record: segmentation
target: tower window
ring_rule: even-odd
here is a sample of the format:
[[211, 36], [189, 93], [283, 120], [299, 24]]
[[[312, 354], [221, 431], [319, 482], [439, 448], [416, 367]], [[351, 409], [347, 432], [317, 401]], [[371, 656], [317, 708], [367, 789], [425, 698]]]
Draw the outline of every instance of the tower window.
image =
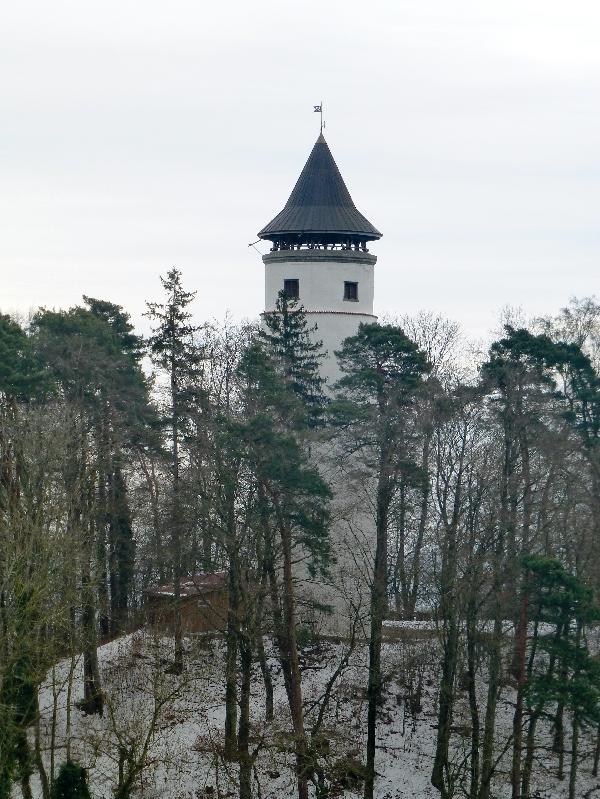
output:
[[299, 279], [284, 279], [284, 291], [288, 298], [293, 299], [299, 299]]
[[344, 281], [344, 301], [358, 301], [358, 282]]

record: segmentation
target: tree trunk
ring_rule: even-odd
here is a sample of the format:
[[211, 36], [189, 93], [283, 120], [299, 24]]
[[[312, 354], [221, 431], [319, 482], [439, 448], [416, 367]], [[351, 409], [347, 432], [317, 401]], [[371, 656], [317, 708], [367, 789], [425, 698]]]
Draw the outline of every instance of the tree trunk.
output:
[[289, 644], [287, 638], [287, 631], [283, 620], [279, 595], [279, 589], [275, 567], [275, 556], [271, 530], [269, 526], [265, 511], [265, 493], [264, 486], [260, 485], [258, 489], [261, 500], [261, 522], [263, 530], [264, 544], [263, 563], [264, 579], [268, 585], [268, 590], [273, 618], [273, 629], [283, 675], [286, 692], [290, 706], [292, 701], [291, 692], [291, 672], [289, 658]]
[[263, 679], [265, 695], [265, 718], [266, 722], [271, 722], [274, 717], [274, 694], [273, 683], [265, 652], [262, 633], [258, 633], [256, 642], [257, 653]]
[[239, 633], [239, 579], [237, 561], [235, 557], [230, 558], [226, 647], [225, 684], [225, 726], [224, 733], [225, 737], [224, 748], [225, 757], [230, 760], [235, 760], [237, 756], [237, 741], [236, 737], [237, 715], [237, 662]]
[[252, 759], [249, 751], [250, 721], [251, 677], [252, 654], [250, 641], [247, 635], [242, 635], [240, 639], [241, 688], [240, 693], [240, 712], [237, 748], [239, 763], [239, 799], [252, 799]]
[[19, 730], [16, 737], [15, 749], [18, 771], [18, 777], [23, 799], [33, 799], [30, 781], [32, 773], [31, 754], [25, 730]]
[[423, 445], [422, 456], [422, 469], [424, 474], [418, 531], [414, 549], [412, 569], [412, 584], [410, 592], [409, 603], [407, 610], [409, 618], [414, 618], [415, 611], [419, 593], [421, 570], [421, 554], [427, 525], [429, 506], [429, 494], [430, 490], [429, 471], [430, 446], [432, 433], [428, 431]]
[[97, 651], [96, 612], [93, 589], [91, 585], [90, 565], [84, 554], [84, 563], [82, 577], [83, 606], [82, 613], [82, 622], [84, 645], [83, 649], [84, 671], [84, 696], [81, 706], [85, 713], [103, 715], [103, 701]]
[[[265, 652], [263, 632], [265, 628], [265, 602], [269, 592], [269, 567], [267, 563], [267, 552], [272, 553], [269, 543], [270, 537], [270, 529], [265, 515], [264, 492], [263, 487], [259, 485], [258, 489], [260, 504], [261, 527], [262, 537], [258, 536], [256, 546], [258, 572], [260, 576], [260, 590], [256, 607], [256, 648], [264, 684], [265, 694], [265, 722], [272, 722], [274, 715], [274, 694], [273, 683]], [[278, 607], [276, 584], [274, 597], [277, 607], [273, 606], [273, 620], [278, 614]]]
[[483, 739], [481, 769], [482, 773], [480, 790], [478, 799], [489, 799], [494, 766], [493, 762], [496, 712], [500, 684], [501, 668], [501, 655], [502, 621], [500, 613], [498, 608], [494, 622], [494, 628], [490, 645], [488, 675], [488, 687]]
[[455, 618], [450, 618], [444, 642], [444, 650], [439, 695], [438, 724], [436, 750], [431, 780], [432, 784], [440, 793], [442, 799], [450, 799], [452, 792], [451, 786], [447, 784], [449, 761], [448, 760], [455, 692], [455, 682], [458, 648], [458, 626]]
[[[172, 472], [173, 480], [172, 493], [171, 544], [173, 572], [174, 596], [173, 608], [174, 628], [174, 660], [172, 671], [176, 674], [182, 673], [184, 667], [183, 656], [183, 637], [181, 603], [182, 553], [182, 512], [180, 490], [179, 433], [179, 388], [177, 376], [177, 367], [174, 354], [171, 358], [171, 393], [172, 415]], [[173, 342], [172, 353], [176, 351], [176, 342]]]
[[511, 571], [516, 563], [515, 544], [515, 521], [516, 505], [514, 481], [515, 463], [513, 417], [504, 409], [504, 450], [503, 469], [500, 490], [500, 513], [498, 533], [494, 548], [493, 579], [492, 588], [494, 619], [494, 626], [489, 651], [488, 687], [482, 750], [482, 775], [479, 799], [489, 799], [494, 766], [493, 762], [496, 714], [499, 694], [502, 663], [501, 649], [503, 609], [501, 605], [501, 596], [505, 576], [503, 566], [507, 561], [509, 566], [507, 580], [511, 581]]
[[[569, 788], [568, 799], [576, 799], [576, 787], [579, 747], [579, 736], [580, 724], [578, 710], [573, 709], [571, 755], [569, 781]], [[578, 651], [579, 650], [583, 632], [583, 623], [580, 618], [577, 621], [575, 644]], [[572, 681], [576, 681], [580, 674], [579, 666], [576, 666], [572, 677]]]
[[109, 562], [110, 570], [111, 600], [111, 634], [117, 637], [126, 627], [130, 589], [134, 568], [134, 550], [133, 533], [127, 495], [127, 490], [120, 466], [118, 457], [114, 457], [109, 482], [109, 520], [110, 554]]
[[598, 769], [600, 758], [600, 724], [596, 731], [596, 739], [593, 764], [592, 776], [597, 777], [598, 775]]
[[462, 477], [466, 440], [466, 428], [463, 428], [460, 448], [456, 465], [456, 479], [451, 514], [448, 507], [449, 485], [447, 481], [439, 495], [440, 508], [443, 521], [444, 539], [442, 550], [442, 564], [440, 580], [440, 613], [444, 629], [442, 671], [439, 693], [438, 725], [436, 747], [431, 782], [439, 790], [443, 799], [450, 799], [453, 793], [449, 771], [449, 748], [455, 696], [455, 686], [459, 640], [458, 600], [456, 588], [457, 566], [457, 538], [462, 496]]
[[[543, 708], [539, 705], [530, 710], [530, 715], [526, 743], [526, 754], [522, 769], [522, 784], [521, 793], [523, 799], [529, 799], [535, 751], [535, 737], [537, 722]], [[532, 672], [535, 653], [537, 647], [538, 625], [537, 619], [534, 628], [534, 639], [532, 644], [528, 667], [528, 675]], [[549, 662], [547, 674], [550, 680], [554, 672], [556, 655], [552, 654]], [[559, 640], [562, 633], [562, 627], [559, 625], [555, 634], [555, 643]]]
[[41, 749], [40, 730], [39, 700], [36, 696], [36, 718], [34, 728], [34, 746], [35, 760], [38, 773], [42, 790], [42, 795], [43, 799], [50, 799], [50, 786], [47, 772], [44, 763]]
[[[564, 779], [564, 755], [565, 751], [564, 730], [564, 702], [559, 702], [554, 720], [553, 752], [558, 753], [558, 762], [557, 777], [560, 781]], [[566, 680], [567, 676], [565, 672], [564, 679]]]
[[467, 648], [468, 695], [472, 729], [471, 733], [470, 778], [469, 799], [477, 799], [479, 787], [480, 769], [480, 725], [478, 703], [476, 688], [476, 618], [477, 612], [475, 600], [473, 596], [468, 604], [466, 628]]
[[105, 476], [105, 461], [102, 453], [104, 446], [101, 442], [99, 459], [97, 485], [98, 496], [97, 500], [98, 506], [96, 517], [96, 553], [98, 580], [97, 592], [98, 596], [98, 625], [101, 640], [107, 640], [110, 632], [109, 605], [108, 576], [106, 567], [107, 561], [106, 536], [107, 504]]
[[[513, 664], [513, 671], [516, 682], [516, 701], [513, 719], [513, 744], [511, 776], [512, 799], [521, 799], [521, 772], [523, 737], [523, 715], [527, 674], [526, 660], [527, 650], [528, 596], [524, 579], [521, 591], [521, 597], [515, 634], [515, 644]], [[520, 450], [522, 466], [523, 495], [522, 502], [523, 507], [521, 553], [528, 553], [533, 505], [532, 481], [530, 470], [530, 459], [529, 446], [526, 426], [522, 426], [519, 437]]]
[[576, 790], [577, 769], [579, 736], [579, 719], [576, 711], [573, 716], [573, 723], [570, 770], [569, 779], [569, 786], [568, 799], [577, 799]]
[[535, 738], [539, 714], [539, 710], [531, 712], [527, 731], [525, 757], [522, 767], [522, 775], [521, 794], [524, 799], [529, 799], [530, 793], [531, 778], [533, 771], [533, 766], [535, 750]]
[[520, 605], [519, 617], [515, 639], [516, 693], [516, 700], [513, 718], [513, 746], [511, 776], [511, 799], [521, 799], [521, 761], [522, 757], [523, 717], [525, 687], [527, 678], [526, 671], [527, 632], [528, 614], [528, 597], [524, 587]]
[[393, 588], [395, 608], [397, 612], [401, 613], [403, 620], [407, 618], [407, 609], [409, 597], [409, 586], [407, 585], [406, 568], [406, 489], [405, 482], [401, 480], [398, 493], [398, 506], [397, 517], [398, 521], [396, 526], [397, 546], [396, 556], [393, 574]]
[[292, 566], [292, 545], [291, 532], [287, 524], [281, 523], [280, 528], [282, 545], [283, 565], [283, 588], [284, 620], [287, 632], [288, 653], [290, 670], [290, 707], [295, 739], [298, 787], [298, 799], [308, 799], [307, 745], [304, 723], [300, 667], [299, 661], [296, 637], [296, 624]]
[[381, 692], [381, 654], [383, 621], [387, 603], [387, 561], [389, 497], [389, 454], [385, 447], [381, 451], [377, 493], [376, 530], [376, 546], [373, 579], [371, 591], [369, 658], [367, 694], [368, 711], [367, 718], [366, 771], [364, 789], [364, 799], [373, 799], [375, 772], [377, 711]]

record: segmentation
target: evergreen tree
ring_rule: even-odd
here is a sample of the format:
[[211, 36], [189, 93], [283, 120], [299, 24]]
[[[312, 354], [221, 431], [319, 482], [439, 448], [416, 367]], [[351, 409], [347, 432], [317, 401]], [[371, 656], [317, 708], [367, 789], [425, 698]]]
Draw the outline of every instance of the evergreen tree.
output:
[[[299, 557], [306, 561], [310, 574], [326, 574], [331, 558], [329, 542], [329, 510], [330, 490], [316, 469], [312, 467], [294, 425], [288, 423], [303, 407], [302, 400], [281, 374], [276, 365], [260, 346], [251, 345], [242, 356], [238, 372], [241, 399], [240, 420], [230, 424], [228, 433], [232, 446], [240, 448], [253, 482], [262, 553], [261, 566], [268, 582], [274, 623], [274, 631], [286, 687], [294, 732], [299, 799], [308, 799], [308, 780], [310, 775], [309, 748], [305, 730], [301, 675], [297, 634], [297, 601], [295, 588], [294, 561]], [[281, 569], [281, 585], [277, 578]]]
[[[533, 608], [532, 618], [537, 629], [541, 624], [552, 629], [536, 638], [537, 651], [546, 657], [538, 658], [539, 664], [532, 674], [526, 688], [532, 716], [536, 719], [558, 704], [570, 711], [572, 716], [571, 762], [569, 782], [569, 799], [576, 799], [576, 786], [579, 732], [583, 726], [600, 724], [600, 666], [589, 650], [585, 633], [586, 627], [600, 619], [600, 607], [595, 603], [592, 590], [577, 577], [569, 573], [558, 560], [538, 556], [527, 556], [522, 560], [527, 577], [527, 589]], [[526, 774], [527, 781], [523, 788], [523, 795], [527, 795], [532, 766], [531, 754], [528, 759]]]
[[[492, 613], [494, 628], [490, 649], [490, 663], [482, 760], [482, 776], [485, 794], [489, 793], [491, 773], [495, 766], [494, 742], [495, 716], [501, 676], [502, 623], [507, 616], [515, 619], [516, 631], [512, 665], [511, 669], [517, 683], [517, 694], [513, 719], [512, 799], [520, 799], [521, 785], [521, 766], [527, 631], [526, 607], [528, 600], [519, 579], [519, 556], [530, 553], [534, 531], [534, 482], [531, 464], [534, 441], [541, 449], [550, 437], [549, 431], [555, 424], [554, 382], [545, 368], [544, 360], [552, 346], [547, 337], [535, 337], [525, 330], [516, 330], [507, 324], [505, 337], [491, 344], [489, 360], [481, 368], [482, 388], [491, 398], [491, 404], [502, 430], [503, 458], [500, 486], [498, 525], [493, 563]], [[503, 597], [509, 597], [509, 605]]]
[[0, 313], [0, 403], [14, 402], [20, 400], [28, 400], [43, 387], [43, 375], [41, 366], [37, 360], [30, 340], [21, 326], [7, 315]]
[[[579, 437], [582, 447], [582, 452], [588, 463], [592, 489], [590, 493], [595, 533], [593, 539], [596, 546], [594, 561], [600, 564], [600, 379], [589, 356], [583, 352], [579, 343], [552, 340], [547, 334], [535, 335], [524, 329], [516, 330], [507, 325], [507, 337], [496, 343], [492, 348], [493, 357], [490, 366], [498, 360], [497, 356], [503, 352], [507, 353], [513, 365], [517, 360], [527, 365], [530, 371], [536, 370], [538, 379], [554, 390], [556, 398], [562, 403], [562, 415]], [[596, 573], [595, 578], [600, 585], [600, 573]], [[488, 369], [489, 365], [485, 365], [484, 370]]]
[[181, 469], [181, 449], [192, 407], [199, 402], [197, 375], [201, 358], [195, 337], [199, 329], [190, 322], [192, 316], [188, 309], [195, 297], [195, 292], [187, 292], [183, 287], [180, 272], [173, 267], [161, 281], [166, 296], [162, 303], [147, 302], [147, 315], [155, 324], [148, 342], [153, 363], [160, 368], [168, 379], [167, 399], [164, 405], [163, 420], [170, 433], [170, 450], [171, 490], [169, 516], [172, 570], [174, 590], [174, 659], [173, 670], [180, 673], [183, 668], [183, 652], [181, 606], [181, 584], [183, 565], [183, 545], [185, 517]]
[[26, 730], [35, 718], [37, 711], [37, 688], [39, 676], [36, 672], [33, 631], [37, 629], [38, 613], [31, 578], [35, 579], [34, 570], [38, 563], [32, 558], [22, 564], [24, 573], [16, 569], [14, 563], [6, 562], [9, 539], [13, 548], [30, 543], [21, 541], [21, 526], [16, 520], [22, 513], [22, 496], [29, 479], [20, 441], [13, 434], [20, 415], [19, 406], [41, 397], [48, 386], [30, 340], [19, 324], [6, 315], [0, 313], [0, 799], [6, 799], [10, 796], [12, 780], [19, 779], [24, 797], [31, 794], [29, 782], [33, 767]]
[[134, 546], [126, 485], [123, 476], [125, 452], [147, 437], [152, 421], [147, 382], [141, 368], [141, 340], [135, 336], [127, 314], [118, 306], [108, 302], [86, 298], [87, 307], [74, 307], [67, 311], [41, 310], [32, 321], [32, 341], [39, 359], [56, 386], [57, 396], [69, 409], [72, 444], [70, 462], [65, 472], [66, 489], [72, 499], [69, 505], [69, 528], [80, 537], [82, 556], [81, 563], [82, 619], [84, 642], [84, 698], [82, 706], [87, 712], [102, 712], [103, 703], [97, 661], [98, 617], [101, 635], [118, 634], [126, 620], [133, 576]]
[[264, 314], [265, 329], [260, 330], [259, 338], [288, 387], [302, 402], [302, 407], [306, 409], [306, 415], [302, 414], [300, 422], [309, 426], [314, 426], [319, 423], [326, 400], [323, 391], [324, 381], [319, 372], [320, 365], [326, 354], [322, 350], [322, 341], [314, 340], [318, 325], [309, 328], [305, 310], [296, 298], [291, 298], [283, 290], [278, 293], [275, 311]]
[[403, 472], [415, 469], [409, 457], [409, 441], [412, 435], [410, 419], [424, 377], [430, 368], [425, 356], [399, 327], [375, 324], [361, 324], [357, 334], [344, 340], [341, 350], [336, 353], [343, 376], [337, 384], [337, 393], [331, 416], [333, 423], [347, 430], [353, 442], [352, 449], [362, 452], [376, 486], [373, 501], [375, 510], [376, 544], [371, 589], [369, 659], [367, 694], [368, 707], [366, 776], [364, 793], [365, 799], [372, 799], [374, 790], [377, 710], [381, 692], [381, 653], [383, 620], [387, 605], [388, 536], [391, 506]]
[[[155, 446], [154, 437], [155, 418], [148, 396], [148, 385], [141, 368], [144, 346], [141, 338], [134, 334], [129, 317], [120, 306], [106, 301], [84, 296], [84, 300], [91, 313], [109, 327], [115, 340], [114, 366], [117, 374], [109, 386], [101, 389], [103, 396], [100, 450], [101, 459], [99, 524], [102, 538], [99, 542], [99, 556], [104, 559], [104, 535], [108, 545], [107, 559], [110, 609], [107, 618], [101, 617], [104, 634], [117, 635], [123, 629], [127, 616], [134, 573], [135, 545], [127, 487], [123, 474], [125, 460], [123, 450], [145, 445]], [[111, 421], [116, 413], [121, 422], [117, 427]]]

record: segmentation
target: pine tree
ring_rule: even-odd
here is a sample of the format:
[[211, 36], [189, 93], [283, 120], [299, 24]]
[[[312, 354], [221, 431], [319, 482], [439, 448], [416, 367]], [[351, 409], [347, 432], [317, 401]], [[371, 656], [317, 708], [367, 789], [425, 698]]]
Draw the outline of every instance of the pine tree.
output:
[[[572, 713], [571, 763], [569, 781], [569, 799], [576, 799], [576, 786], [579, 732], [581, 728], [591, 724], [597, 726], [600, 722], [600, 666], [589, 650], [585, 633], [586, 626], [600, 620], [600, 608], [594, 600], [592, 590], [580, 579], [567, 571], [563, 564], [552, 558], [536, 556], [523, 557], [523, 565], [526, 575], [526, 589], [533, 609], [532, 616], [536, 629], [541, 625], [551, 627], [550, 631], [539, 636], [536, 642], [537, 652], [545, 655], [533, 671], [526, 687], [526, 692], [530, 707], [531, 722], [535, 722], [550, 707], [559, 704]], [[527, 755], [522, 794], [528, 795], [533, 762], [532, 737]]]
[[377, 709], [381, 691], [381, 654], [383, 619], [387, 604], [388, 536], [391, 506], [403, 471], [414, 466], [408, 459], [408, 441], [410, 437], [410, 415], [425, 376], [430, 368], [425, 356], [400, 328], [391, 325], [361, 324], [356, 335], [345, 339], [340, 351], [336, 353], [343, 376], [337, 384], [337, 393], [331, 416], [334, 423], [347, 430], [355, 449], [364, 453], [376, 485], [373, 503], [375, 508], [376, 546], [371, 589], [369, 659], [367, 694], [368, 707], [366, 776], [364, 793], [365, 799], [372, 799], [374, 787]]
[[[482, 776], [485, 794], [489, 793], [491, 786], [491, 773], [494, 768], [494, 740], [495, 718], [501, 671], [502, 623], [507, 614], [515, 618], [516, 630], [512, 670], [518, 688], [513, 718], [512, 799], [519, 799], [521, 791], [521, 769], [527, 629], [527, 597], [519, 581], [519, 557], [530, 552], [533, 534], [533, 508], [534, 496], [531, 463], [533, 442], [542, 440], [547, 431], [547, 421], [554, 404], [553, 381], [545, 368], [544, 360], [552, 346], [546, 337], [535, 337], [525, 330], [516, 330], [507, 324], [506, 336], [492, 344], [489, 359], [481, 368], [482, 389], [492, 397], [490, 404], [496, 412], [501, 426], [504, 444], [498, 528], [493, 566], [493, 597], [494, 634], [491, 641], [490, 662], [482, 760]], [[507, 608], [502, 595], [510, 597], [515, 604]], [[518, 505], [522, 504], [522, 515], [518, 518]]]
[[[257, 506], [257, 522], [261, 533], [262, 563], [269, 584], [276, 639], [285, 682], [294, 731], [299, 799], [307, 799], [310, 770], [304, 716], [297, 630], [297, 614], [293, 567], [294, 553], [300, 549], [305, 555], [310, 574], [326, 573], [331, 559], [329, 540], [329, 510], [330, 490], [316, 469], [310, 464], [297, 429], [288, 423], [303, 407], [302, 400], [281, 374], [276, 365], [260, 346], [253, 345], [243, 354], [238, 372], [242, 407], [241, 419], [228, 426], [231, 443], [241, 449], [255, 487]], [[281, 554], [281, 586], [277, 576], [276, 551]]]
[[0, 403], [14, 402], [18, 400], [28, 400], [43, 389], [45, 381], [41, 365], [37, 359], [30, 339], [20, 325], [8, 316], [0, 313]]
[[64, 478], [69, 498], [69, 529], [79, 536], [81, 544], [81, 580], [84, 665], [84, 697], [81, 707], [87, 712], [102, 713], [103, 705], [97, 656], [98, 635], [118, 634], [126, 621], [133, 568], [134, 549], [131, 526], [122, 523], [129, 515], [127, 491], [122, 475], [124, 452], [145, 438], [152, 423], [147, 382], [141, 368], [141, 342], [133, 333], [128, 316], [120, 307], [108, 302], [86, 297], [87, 307], [74, 307], [67, 311], [39, 311], [32, 323], [32, 340], [38, 357], [56, 386], [56, 394], [69, 408], [72, 450]]
[[0, 540], [0, 799], [9, 799], [13, 780], [19, 779], [24, 797], [31, 796], [29, 778], [34, 770], [26, 730], [35, 718], [37, 711], [37, 691], [39, 676], [36, 672], [35, 631], [39, 629], [39, 614], [33, 585], [36, 563], [34, 557], [21, 562], [22, 570], [6, 560], [8, 543], [18, 548], [23, 543], [21, 529], [23, 493], [29, 477], [23, 455], [22, 442], [13, 435], [21, 414], [21, 407], [41, 398], [50, 385], [36, 356], [31, 341], [19, 324], [6, 315], [0, 313], [0, 534], [4, 540]]
[[[134, 570], [135, 548], [127, 486], [123, 476], [124, 457], [122, 448], [133, 448], [142, 443], [153, 442], [154, 415], [149, 402], [147, 382], [140, 367], [144, 351], [142, 338], [134, 334], [129, 315], [119, 306], [106, 301], [84, 296], [84, 300], [90, 312], [110, 329], [114, 338], [114, 371], [117, 375], [101, 389], [103, 400], [100, 411], [99, 470], [99, 558], [107, 563], [110, 607], [105, 609], [109, 617], [101, 616], [104, 634], [119, 635], [126, 621]], [[116, 427], [112, 420], [116, 414], [120, 424]], [[109, 545], [105, 554], [105, 539]]]

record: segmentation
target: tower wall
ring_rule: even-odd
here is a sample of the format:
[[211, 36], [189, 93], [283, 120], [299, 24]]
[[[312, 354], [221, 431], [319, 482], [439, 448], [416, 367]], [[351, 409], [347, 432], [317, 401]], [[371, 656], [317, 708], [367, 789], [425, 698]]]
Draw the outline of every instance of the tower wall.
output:
[[[336, 561], [331, 564], [331, 581], [311, 578], [300, 563], [296, 568], [300, 601], [299, 618], [302, 623], [314, 624], [316, 630], [324, 634], [347, 637], [358, 613], [362, 621], [357, 634], [367, 636], [367, 613], [375, 536], [368, 481], [363, 476], [358, 459], [341, 458], [335, 443], [312, 443], [312, 461], [333, 490], [331, 547]], [[285, 279], [299, 280], [299, 301], [304, 308], [310, 325], [317, 324], [315, 339], [323, 341], [323, 349], [328, 353], [321, 365], [321, 374], [326, 380], [326, 391], [341, 377], [335, 354], [344, 339], [356, 333], [360, 323], [371, 323], [377, 320], [373, 313], [375, 255], [353, 250], [298, 249], [276, 251], [263, 256], [265, 267], [265, 312], [275, 310], [278, 293], [284, 288]], [[358, 300], [344, 300], [344, 284], [347, 280], [358, 284]], [[314, 602], [331, 607], [333, 612], [324, 614], [310, 610]]]
[[[263, 259], [265, 266], [265, 312], [272, 312], [286, 280], [298, 280], [298, 298], [311, 323], [318, 325], [314, 339], [322, 341], [327, 354], [320, 371], [330, 388], [340, 376], [335, 354], [344, 339], [355, 334], [360, 324], [377, 321], [373, 311], [375, 257], [366, 250], [368, 243], [380, 239], [382, 234], [356, 208], [325, 140], [321, 132], [285, 206], [258, 234], [258, 238], [271, 242], [272, 249]], [[361, 454], [341, 452], [338, 441], [317, 438], [309, 446], [311, 460], [333, 489], [331, 547], [335, 556], [330, 579], [313, 579], [301, 562], [296, 563], [295, 576], [302, 585], [305, 602], [299, 597], [299, 615], [305, 619], [314, 611], [316, 624], [323, 625], [322, 630], [337, 635], [347, 635], [357, 613], [361, 617], [368, 610], [375, 538], [372, 478], [362, 463]], [[345, 294], [344, 283], [357, 284], [357, 297], [350, 290]], [[334, 612], [330, 614], [319, 613], [318, 605], [330, 605]]]
[[[350, 250], [301, 249], [277, 251], [264, 256], [265, 270], [265, 312], [274, 311], [278, 293], [283, 289], [285, 280], [296, 279], [299, 283], [299, 302], [304, 308], [311, 324], [317, 324], [315, 339], [323, 341], [323, 350], [328, 353], [322, 364], [322, 374], [330, 387], [340, 376], [335, 354], [344, 339], [356, 333], [360, 323], [374, 322], [376, 318], [373, 314], [374, 282], [374, 265], [377, 258], [369, 253]], [[358, 299], [344, 299], [345, 282], [357, 283]]]

